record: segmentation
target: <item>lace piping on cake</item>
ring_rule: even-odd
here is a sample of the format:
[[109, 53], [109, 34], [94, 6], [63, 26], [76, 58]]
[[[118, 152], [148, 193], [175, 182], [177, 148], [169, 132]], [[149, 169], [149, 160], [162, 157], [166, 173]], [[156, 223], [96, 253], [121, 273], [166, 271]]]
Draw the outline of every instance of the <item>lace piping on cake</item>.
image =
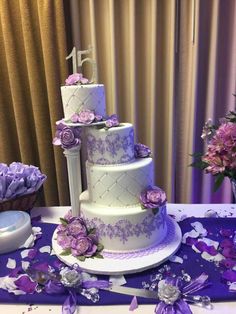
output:
[[176, 228], [173, 222], [169, 219], [167, 221], [167, 234], [166, 236], [161, 243], [153, 245], [151, 247], [133, 251], [131, 252], [112, 252], [104, 250], [103, 250], [102, 254], [105, 258], [118, 259], [126, 259], [139, 258], [145, 256], [151, 255], [160, 251], [164, 249], [175, 239], [176, 235]]
[[156, 229], [165, 228], [166, 220], [166, 210], [164, 207], [158, 214], [154, 215], [151, 213], [144, 218], [143, 221], [137, 224], [132, 224], [129, 220], [121, 219], [114, 224], [115, 225], [109, 224], [105, 224], [101, 219], [96, 217], [92, 219], [86, 219], [85, 217], [86, 225], [90, 228], [96, 228], [97, 235], [101, 242], [103, 237], [107, 237], [110, 239], [117, 238], [124, 244], [128, 241], [130, 237], [136, 237], [145, 236], [146, 238], [150, 238]]

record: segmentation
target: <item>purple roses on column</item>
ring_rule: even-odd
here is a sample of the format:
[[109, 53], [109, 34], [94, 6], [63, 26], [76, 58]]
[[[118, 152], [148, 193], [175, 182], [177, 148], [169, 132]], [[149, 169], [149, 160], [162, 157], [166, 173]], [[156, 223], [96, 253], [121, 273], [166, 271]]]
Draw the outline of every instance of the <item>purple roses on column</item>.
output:
[[166, 205], [167, 200], [166, 197], [166, 193], [160, 188], [156, 186], [149, 186], [146, 190], [142, 191], [140, 195], [140, 201], [143, 208], [149, 208], [153, 209], [158, 208], [162, 206]]
[[58, 121], [60, 122], [57, 122], [57, 127], [55, 136], [53, 140], [53, 144], [55, 145], [59, 145], [64, 149], [70, 149], [81, 145], [81, 128], [77, 127], [72, 127], [66, 126], [62, 121]]
[[68, 215], [61, 219], [61, 223], [58, 227], [57, 238], [57, 243], [62, 247], [63, 251], [60, 255], [67, 255], [71, 254], [76, 257], [81, 261], [83, 261], [87, 258], [92, 257], [102, 258], [102, 255], [100, 253], [104, 247], [98, 242], [98, 238], [96, 234], [95, 229], [89, 229], [87, 228], [84, 220], [80, 217], [73, 217]]
[[151, 151], [149, 147], [143, 144], [139, 143], [138, 143], [134, 145], [134, 153], [136, 158], [142, 158], [149, 157], [151, 155]]

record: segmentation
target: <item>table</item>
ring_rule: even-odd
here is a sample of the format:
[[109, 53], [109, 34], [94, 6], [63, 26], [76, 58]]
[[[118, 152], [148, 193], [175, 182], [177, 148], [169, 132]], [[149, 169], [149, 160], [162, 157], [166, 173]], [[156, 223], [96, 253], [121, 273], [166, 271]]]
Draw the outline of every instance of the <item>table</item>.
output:
[[[178, 221], [190, 216], [199, 217], [203, 217], [206, 215], [217, 215], [220, 217], [236, 217], [236, 204], [168, 204], [167, 209], [168, 213], [175, 216], [176, 220]], [[8, 314], [24, 314], [29, 312], [33, 314], [43, 313], [61, 314], [61, 306], [57, 305], [34, 305], [30, 306], [21, 304], [14, 305], [4, 304], [0, 304], [1, 313]], [[79, 306], [78, 314], [126, 314], [131, 313], [128, 305], [104, 306]], [[37, 207], [32, 210], [32, 217], [42, 215], [42, 222], [50, 222], [55, 223], [59, 222], [59, 217], [62, 217], [69, 209], [69, 207]], [[194, 314], [203, 314], [208, 312], [213, 314], [220, 314], [224, 313], [231, 314], [236, 313], [236, 302], [228, 302], [214, 303], [214, 309], [210, 312], [206, 309], [204, 309], [194, 306], [190, 306]], [[150, 314], [154, 313], [155, 305], [141, 305], [133, 312], [136, 314]]]

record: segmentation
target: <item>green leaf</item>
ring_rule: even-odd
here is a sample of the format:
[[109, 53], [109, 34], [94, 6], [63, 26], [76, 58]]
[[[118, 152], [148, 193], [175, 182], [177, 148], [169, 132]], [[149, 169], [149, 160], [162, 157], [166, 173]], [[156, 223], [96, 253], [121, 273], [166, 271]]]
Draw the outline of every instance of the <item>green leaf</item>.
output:
[[68, 221], [66, 219], [62, 218], [60, 218], [60, 220], [61, 224], [67, 226], [68, 225]]
[[99, 253], [97, 253], [93, 256], [100, 259], [101, 259], [105, 258]]
[[88, 234], [96, 234], [96, 228], [92, 228], [88, 230]]
[[141, 204], [141, 207], [144, 211], [144, 209], [148, 209], [144, 206], [146, 205]]
[[59, 254], [62, 256], [67, 256], [71, 254], [71, 250], [69, 249], [65, 250], [63, 250], [62, 253]]
[[86, 257], [84, 256], [77, 256], [77, 258], [78, 260], [83, 262], [84, 260], [85, 262]]
[[104, 246], [100, 243], [98, 243], [97, 247], [97, 251], [100, 252], [104, 249]]
[[193, 157], [199, 157], [203, 156], [203, 154], [199, 152], [195, 152], [197, 153], [189, 154], [189, 155]]
[[214, 192], [216, 192], [221, 185], [225, 177], [224, 174], [218, 174], [216, 177], [214, 184]]

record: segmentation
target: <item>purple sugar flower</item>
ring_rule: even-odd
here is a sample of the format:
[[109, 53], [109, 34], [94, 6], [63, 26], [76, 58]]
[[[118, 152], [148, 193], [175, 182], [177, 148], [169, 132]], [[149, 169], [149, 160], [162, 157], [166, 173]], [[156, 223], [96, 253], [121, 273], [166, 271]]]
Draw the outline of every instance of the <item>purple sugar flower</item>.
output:
[[93, 111], [89, 110], [82, 110], [84, 111], [80, 111], [80, 113], [78, 115], [78, 122], [85, 124], [91, 124], [95, 119], [95, 115]]
[[109, 117], [108, 118], [105, 122], [105, 126], [108, 128], [115, 127], [115, 126], [119, 126], [119, 122], [118, 118], [116, 114], [114, 114]]
[[67, 227], [68, 234], [72, 235], [70, 236], [75, 236], [75, 237], [79, 235], [86, 235], [87, 232], [85, 224], [83, 223], [81, 219], [75, 219], [75, 220], [69, 223]]
[[70, 149], [74, 147], [79, 146], [81, 143], [81, 139], [76, 137], [75, 136], [75, 135], [72, 128], [68, 127], [64, 127], [60, 135], [61, 143], [62, 147], [65, 149]]
[[82, 74], [80, 73], [76, 73], [69, 75], [69, 76], [65, 81], [65, 85], [69, 86], [72, 85], [83, 84], [87, 84], [89, 82], [87, 78], [84, 78]]
[[73, 256], [81, 256], [90, 257], [96, 253], [97, 247], [97, 243], [94, 242], [94, 239], [88, 236], [83, 236], [73, 240], [71, 246], [71, 252]]
[[67, 232], [62, 232], [58, 231], [57, 236], [57, 243], [64, 249], [69, 249], [71, 246], [71, 244], [74, 238], [66, 233]]
[[151, 151], [149, 147], [143, 144], [139, 143], [134, 145], [134, 153], [136, 158], [142, 158], [149, 157], [151, 155]]
[[141, 191], [140, 199], [141, 203], [144, 208], [158, 208], [165, 205], [167, 201], [166, 197], [166, 193], [163, 190], [156, 186], [149, 186], [147, 189], [142, 192]]

